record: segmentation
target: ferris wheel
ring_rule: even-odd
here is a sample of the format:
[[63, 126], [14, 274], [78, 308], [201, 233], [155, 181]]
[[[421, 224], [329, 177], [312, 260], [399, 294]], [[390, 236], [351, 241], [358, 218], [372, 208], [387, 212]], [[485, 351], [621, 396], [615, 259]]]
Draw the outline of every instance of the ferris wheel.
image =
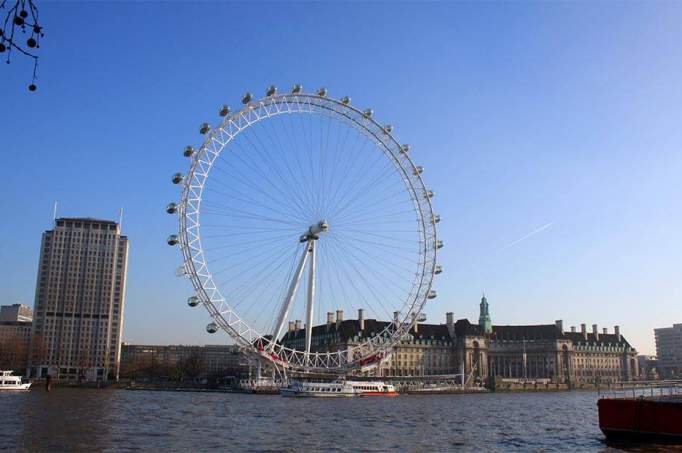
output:
[[[183, 155], [191, 160], [186, 174], [176, 173], [171, 180], [182, 188], [181, 199], [166, 206], [167, 213], [179, 215], [179, 233], [168, 236], [168, 245], [179, 245], [184, 259], [180, 272], [191, 280], [195, 293], [186, 301], [190, 307], [204, 305], [212, 319], [205, 329], [212, 334], [224, 330], [239, 346], [280, 368], [298, 372], [342, 372], [379, 365], [418, 319], [427, 300], [437, 297], [432, 287], [434, 276], [442, 271], [435, 258], [443, 243], [437, 239], [436, 225], [440, 220], [431, 207], [432, 192], [423, 184], [423, 168], [412, 163], [409, 146], [396, 141], [392, 126], [378, 124], [371, 109], [353, 108], [350, 98], [332, 99], [324, 88], [309, 94], [296, 84], [290, 92], [280, 94], [273, 85], [260, 100], [246, 93], [237, 112], [223, 105], [218, 112], [223, 121], [215, 128], [204, 122], [199, 131], [206, 137], [198, 149], [187, 145]], [[343, 314], [363, 316], [363, 326], [344, 332]], [[342, 333], [347, 336], [345, 346], [337, 348]]]

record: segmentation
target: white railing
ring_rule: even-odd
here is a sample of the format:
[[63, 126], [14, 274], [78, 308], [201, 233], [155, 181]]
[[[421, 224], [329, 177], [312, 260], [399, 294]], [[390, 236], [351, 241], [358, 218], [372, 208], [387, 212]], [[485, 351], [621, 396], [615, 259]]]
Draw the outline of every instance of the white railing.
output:
[[605, 383], [597, 385], [597, 390], [599, 398], [630, 398], [645, 397], [668, 396], [682, 396], [682, 380], [660, 380], [656, 381], [633, 381], [613, 383]]

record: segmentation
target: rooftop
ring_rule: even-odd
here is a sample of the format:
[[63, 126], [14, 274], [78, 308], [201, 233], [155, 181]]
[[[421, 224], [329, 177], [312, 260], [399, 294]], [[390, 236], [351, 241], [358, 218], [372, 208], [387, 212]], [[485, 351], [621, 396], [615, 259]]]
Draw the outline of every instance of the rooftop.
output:
[[[594, 333], [570, 332], [563, 331], [555, 324], [542, 324], [540, 325], [493, 325], [491, 334], [487, 335], [492, 341], [546, 341], [569, 340], [574, 344], [599, 344], [607, 346], [631, 347], [622, 335], [600, 333], [595, 335]], [[348, 341], [361, 334], [360, 320], [352, 319], [314, 326], [312, 330], [313, 337], [326, 334], [339, 334], [339, 340], [343, 342]], [[418, 323], [416, 331], [413, 326], [408, 333], [416, 339], [452, 340], [446, 324], [426, 324]], [[459, 319], [454, 324], [455, 337], [474, 336], [486, 336], [481, 326], [472, 323], [467, 319]], [[375, 319], [364, 319], [364, 335], [372, 336], [377, 335], [390, 324], [386, 321], [379, 321]], [[283, 343], [304, 338], [305, 329], [294, 329], [286, 332], [282, 339]]]
[[55, 218], [55, 222], [62, 221], [86, 222], [91, 222], [111, 224], [117, 224], [117, 222], [110, 220], [104, 219], [100, 219], [89, 217], [61, 217], [56, 219]]

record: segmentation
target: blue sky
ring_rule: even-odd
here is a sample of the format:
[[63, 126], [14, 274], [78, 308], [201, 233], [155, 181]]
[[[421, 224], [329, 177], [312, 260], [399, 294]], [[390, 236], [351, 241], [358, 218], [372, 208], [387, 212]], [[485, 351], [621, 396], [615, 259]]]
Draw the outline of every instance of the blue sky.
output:
[[[168, 343], [210, 343], [224, 340], [202, 333], [208, 315], [185, 307], [190, 283], [174, 276], [180, 255], [163, 242], [177, 225], [162, 207], [178, 197], [169, 175], [185, 168], [181, 147], [199, 142], [198, 126], [202, 121], [217, 122], [216, 109], [225, 102], [236, 106], [245, 90], [261, 94], [270, 83], [285, 89], [298, 82], [311, 89], [326, 85], [331, 96], [352, 95], [354, 105], [373, 107], [377, 118], [394, 125], [396, 135], [413, 146], [413, 158], [425, 167], [425, 178], [436, 193], [435, 206], [443, 218], [439, 232], [446, 244], [440, 259], [445, 271], [435, 285], [440, 297], [426, 307], [431, 322], [444, 322], [444, 311], [454, 311], [457, 317], [476, 318], [481, 291], [488, 295], [494, 324], [549, 323], [562, 318], [566, 326], [594, 323], [611, 328], [615, 323], [642, 353], [654, 352], [653, 328], [681, 321], [682, 144], [680, 121], [682, 61], [682, 6], [674, 3], [374, 3], [158, 3], [43, 2], [39, 3], [46, 34], [42, 45], [37, 93], [29, 93], [30, 63], [19, 58], [1, 68], [2, 111], [0, 133], [5, 188], [0, 202], [6, 215], [0, 226], [0, 303], [33, 302], [40, 234], [50, 226], [54, 199], [60, 202], [59, 215], [116, 218], [119, 206], [125, 209], [124, 230], [131, 240], [124, 339], [131, 342]], [[510, 246], [514, 242], [551, 222], [550, 226]]]

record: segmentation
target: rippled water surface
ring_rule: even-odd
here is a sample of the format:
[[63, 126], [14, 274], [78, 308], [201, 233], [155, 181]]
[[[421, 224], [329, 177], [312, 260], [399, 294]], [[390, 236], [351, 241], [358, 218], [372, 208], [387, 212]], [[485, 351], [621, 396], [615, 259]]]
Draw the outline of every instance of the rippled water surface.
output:
[[[125, 451], [129, 450], [200, 451], [212, 450], [247, 451], [375, 451], [397, 450], [421, 452], [444, 451], [619, 451], [651, 451], [651, 446], [626, 445], [608, 446], [597, 426], [596, 394], [583, 392], [467, 395], [400, 396], [396, 398], [298, 399], [275, 396], [214, 393], [189, 393], [107, 390], [65, 389], [58, 388], [49, 393], [37, 389], [28, 393], [0, 393], [0, 449], [31, 451]], [[657, 451], [682, 451], [682, 447], [660, 446]]]

